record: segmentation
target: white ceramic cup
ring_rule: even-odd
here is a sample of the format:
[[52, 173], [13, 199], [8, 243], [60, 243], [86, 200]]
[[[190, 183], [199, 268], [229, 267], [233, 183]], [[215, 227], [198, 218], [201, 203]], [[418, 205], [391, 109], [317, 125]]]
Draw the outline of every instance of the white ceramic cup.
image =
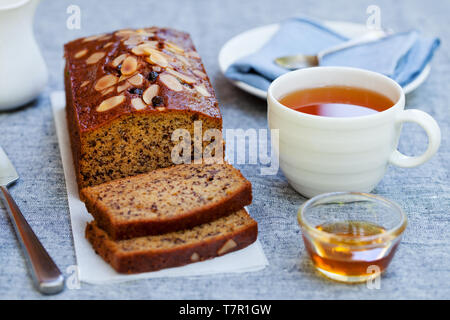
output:
[[[293, 71], [283, 75], [273, 81], [268, 90], [268, 124], [271, 129], [279, 129], [279, 145], [278, 149], [281, 169], [292, 187], [304, 196], [311, 197], [325, 192], [344, 191], [370, 192], [383, 177], [389, 164], [407, 168], [423, 164], [435, 154], [440, 144], [441, 136], [439, 127], [435, 120], [425, 112], [414, 109], [405, 110], [405, 96], [401, 87], [393, 80], [381, 74], [361, 69], [342, 67], [317, 67]], [[278, 100], [295, 90], [335, 85], [363, 88], [378, 92], [391, 99], [395, 104], [387, 110], [366, 116], [338, 118], [317, 116], [299, 112], [282, 105]], [[428, 149], [421, 155], [412, 157], [404, 155], [397, 150], [402, 124], [405, 122], [414, 122], [421, 126], [428, 136]]]

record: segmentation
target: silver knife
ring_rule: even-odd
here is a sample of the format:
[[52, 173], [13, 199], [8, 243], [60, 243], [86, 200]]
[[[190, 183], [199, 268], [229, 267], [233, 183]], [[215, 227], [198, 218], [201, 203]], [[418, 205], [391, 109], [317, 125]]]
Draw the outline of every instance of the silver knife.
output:
[[64, 279], [62, 274], [54, 262], [38, 239], [22, 214], [19, 208], [9, 193], [7, 187], [11, 184], [18, 180], [19, 176], [3, 149], [0, 146], [0, 195], [3, 200], [13, 224], [27, 261], [30, 267], [33, 280], [36, 287], [42, 294], [56, 294], [63, 290], [64, 286]]

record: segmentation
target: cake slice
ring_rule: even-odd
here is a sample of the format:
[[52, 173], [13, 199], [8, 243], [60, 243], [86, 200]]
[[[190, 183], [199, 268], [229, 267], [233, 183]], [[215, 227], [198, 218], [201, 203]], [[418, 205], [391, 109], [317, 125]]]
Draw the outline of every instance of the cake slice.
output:
[[211, 222], [200, 225], [190, 229], [164, 234], [117, 241], [112, 240], [105, 231], [99, 228], [95, 221], [88, 224], [86, 228], [86, 237], [92, 245], [95, 251], [119, 273], [135, 273], [153, 271], [166, 268], [179, 266], [208, 259], [241, 249], [257, 240], [257, 223], [248, 214], [244, 208], [234, 213]]
[[251, 183], [243, 177], [239, 170], [227, 163], [219, 164], [185, 164], [157, 170], [148, 173], [109, 182], [95, 186], [82, 189], [81, 196], [88, 210], [94, 217], [98, 226], [107, 232], [110, 238], [116, 240], [159, 234], [186, 229], [209, 222], [238, 210], [251, 203], [252, 198], [251, 189]]

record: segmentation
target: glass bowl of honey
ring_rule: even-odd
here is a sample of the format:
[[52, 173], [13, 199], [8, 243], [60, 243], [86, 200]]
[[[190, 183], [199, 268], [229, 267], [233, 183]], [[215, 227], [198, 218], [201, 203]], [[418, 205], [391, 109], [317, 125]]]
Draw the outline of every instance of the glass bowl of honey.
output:
[[373, 194], [352, 192], [335, 192], [316, 196], [305, 202], [298, 211], [298, 221], [301, 228], [306, 250], [310, 256], [317, 270], [327, 277], [341, 282], [354, 283], [363, 282], [373, 278], [385, 271], [391, 261], [400, 242], [402, 234], [407, 224], [407, 217], [399, 205], [382, 197]]

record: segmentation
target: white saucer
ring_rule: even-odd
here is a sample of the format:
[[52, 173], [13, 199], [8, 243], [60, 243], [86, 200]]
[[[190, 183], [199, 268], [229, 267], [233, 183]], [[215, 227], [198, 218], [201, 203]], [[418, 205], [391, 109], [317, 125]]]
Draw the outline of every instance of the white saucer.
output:
[[[249, 30], [237, 35], [225, 43], [221, 49], [218, 58], [220, 68], [223, 74], [231, 64], [243, 57], [251, 54], [259, 50], [274, 34], [279, 28], [279, 24], [271, 24]], [[352, 38], [362, 36], [367, 30], [366, 26], [362, 24], [336, 21], [325, 21], [324, 24], [328, 27], [345, 36]], [[431, 68], [429, 63], [418, 76], [411, 82], [407, 85], [403, 87], [405, 94], [409, 93], [416, 89], [425, 81], [429, 74]], [[257, 88], [243, 82], [230, 80], [235, 85], [245, 91], [258, 97], [266, 99], [266, 91]]]

